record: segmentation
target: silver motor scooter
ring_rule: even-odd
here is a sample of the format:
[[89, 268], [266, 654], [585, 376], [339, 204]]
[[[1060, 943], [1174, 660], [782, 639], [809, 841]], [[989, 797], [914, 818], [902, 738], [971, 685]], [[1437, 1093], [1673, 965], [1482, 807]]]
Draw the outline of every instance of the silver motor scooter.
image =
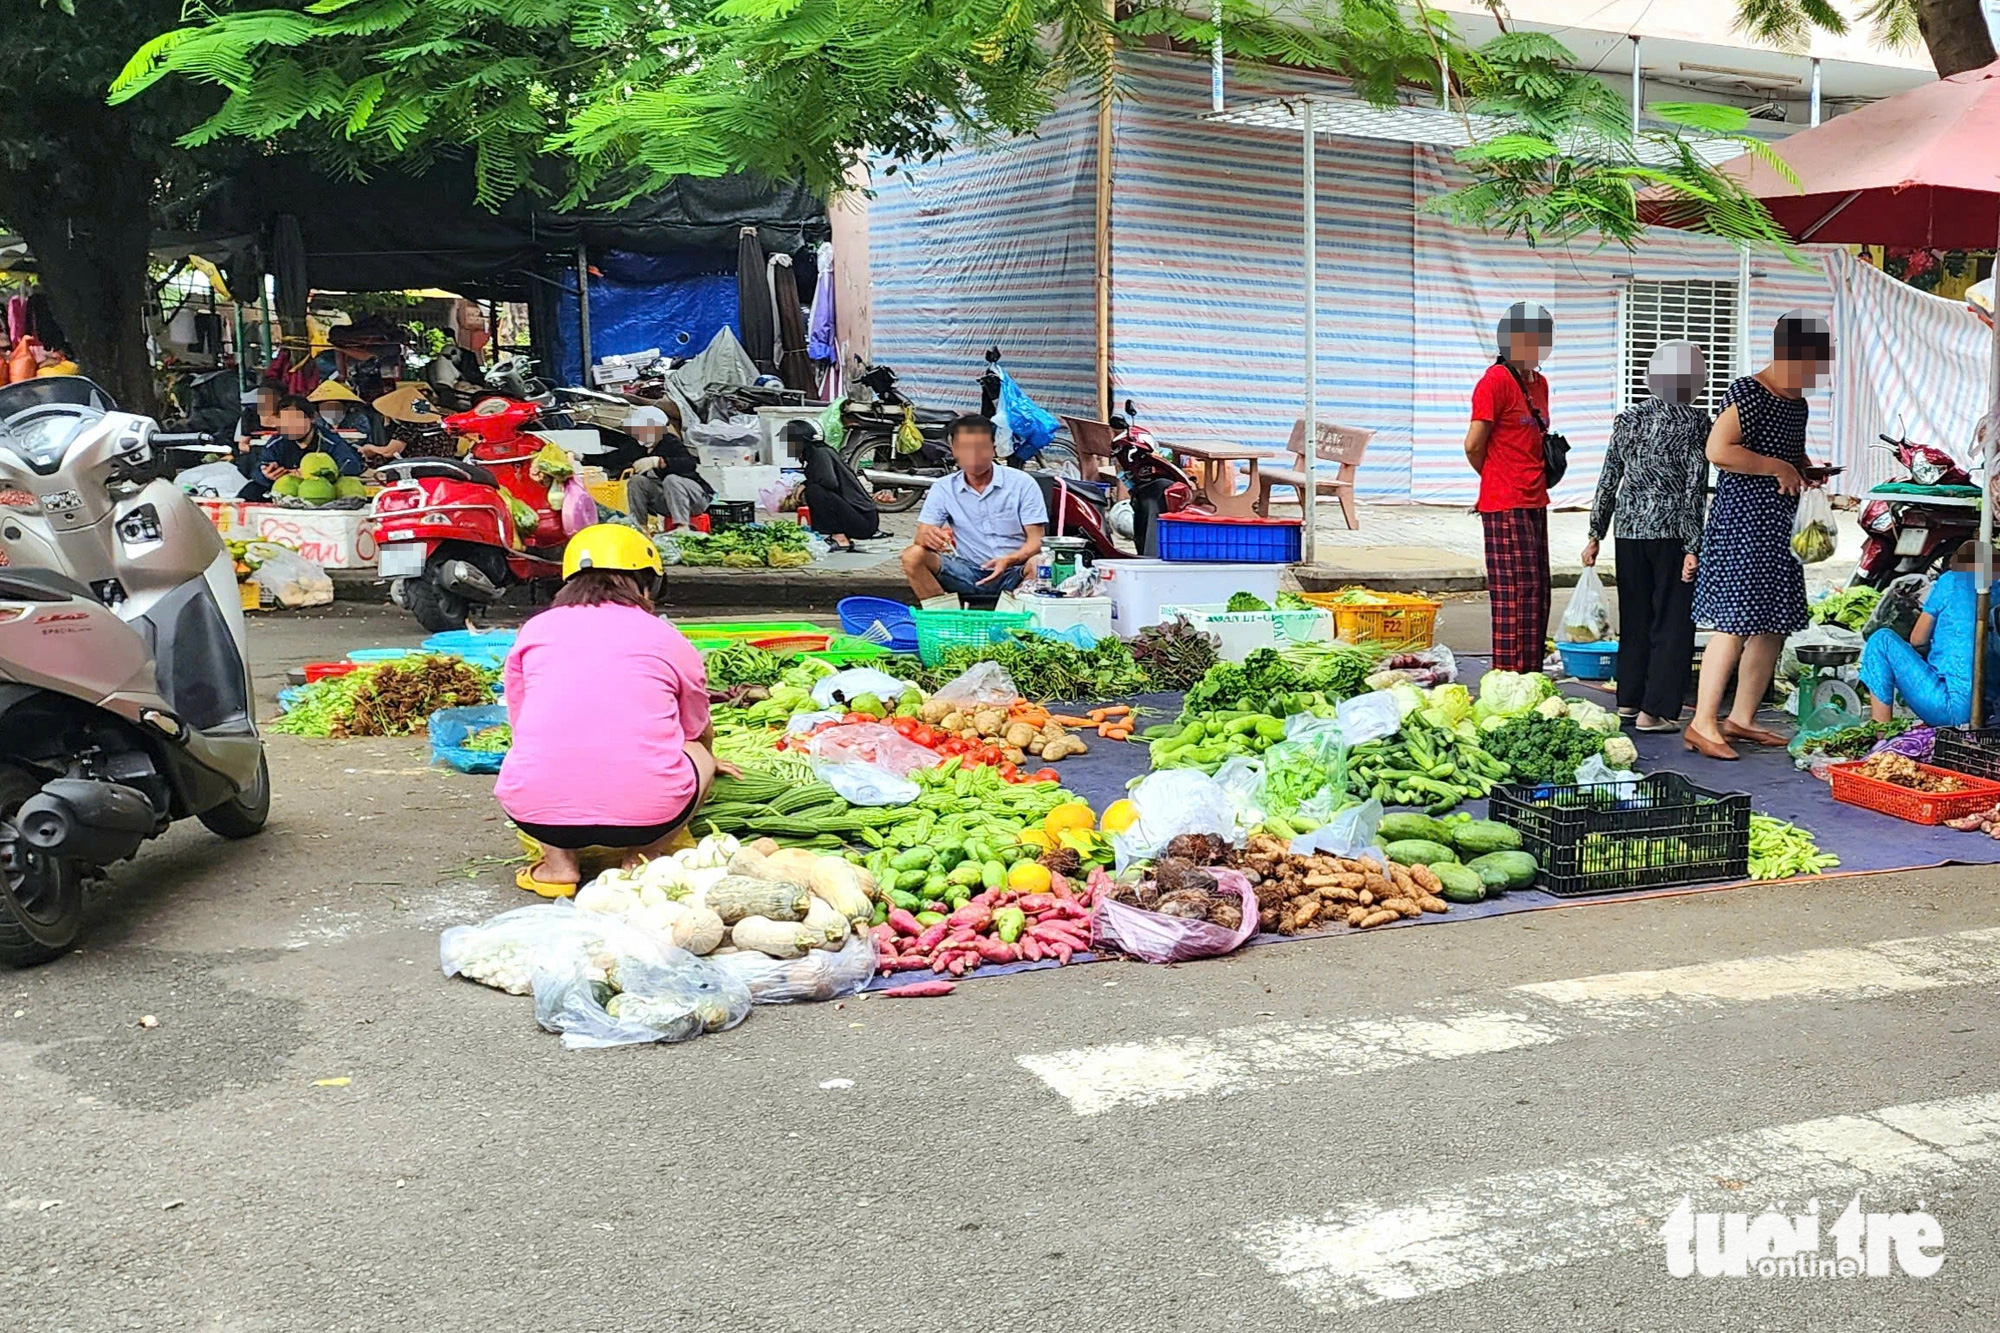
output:
[[183, 438], [158, 433], [151, 418], [118, 412], [109, 395], [82, 377], [47, 377], [0, 388], [0, 487], [33, 499], [0, 512], [0, 796], [0, 964], [24, 966], [50, 960], [73, 945], [81, 928], [85, 883], [181, 818], [192, 816], [223, 837], [247, 837], [262, 830], [269, 808], [269, 773], [255, 721], [240, 599], [229, 551], [211, 522], [161, 471], [156, 450]]

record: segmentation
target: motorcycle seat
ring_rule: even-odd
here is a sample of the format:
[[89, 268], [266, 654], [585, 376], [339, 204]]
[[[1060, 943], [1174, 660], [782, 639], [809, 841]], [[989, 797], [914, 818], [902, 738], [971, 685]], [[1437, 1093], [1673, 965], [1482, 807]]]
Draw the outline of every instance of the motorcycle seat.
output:
[[1107, 508], [1109, 503], [1109, 486], [1105, 484], [1066, 478], [1059, 479], [1047, 473], [1036, 472], [1032, 474], [1043, 494], [1045, 505], [1053, 515], [1055, 509], [1058, 484], [1072, 496], [1101, 510]]
[[98, 599], [89, 587], [57, 571], [37, 568], [0, 568], [0, 597], [32, 602], [51, 602], [77, 598], [93, 601]]
[[498, 481], [490, 471], [478, 463], [463, 459], [429, 457], [379, 464], [375, 469], [378, 473], [400, 479], [437, 478], [460, 480], [485, 486], [498, 487]]

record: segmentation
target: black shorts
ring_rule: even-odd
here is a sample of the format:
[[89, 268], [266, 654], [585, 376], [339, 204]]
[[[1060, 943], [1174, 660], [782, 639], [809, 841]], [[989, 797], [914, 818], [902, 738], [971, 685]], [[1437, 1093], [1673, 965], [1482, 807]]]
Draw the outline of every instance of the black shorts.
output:
[[668, 822], [647, 826], [583, 825], [548, 825], [519, 820], [513, 821], [521, 831], [545, 846], [571, 851], [595, 847], [627, 849], [648, 846], [667, 837], [689, 821], [699, 804], [699, 788], [681, 812]]

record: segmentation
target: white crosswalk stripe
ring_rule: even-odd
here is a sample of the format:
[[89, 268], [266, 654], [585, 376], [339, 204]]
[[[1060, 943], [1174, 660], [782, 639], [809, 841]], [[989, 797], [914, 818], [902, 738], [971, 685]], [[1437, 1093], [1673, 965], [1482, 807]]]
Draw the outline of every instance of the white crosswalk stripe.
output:
[[1513, 987], [1485, 999], [1438, 1002], [1412, 1014], [1323, 1024], [1267, 1023], [1219, 1031], [1211, 1035], [1098, 1045], [1017, 1057], [1020, 1064], [1085, 1115], [1492, 1054], [1602, 1034], [1653, 1028], [1766, 1002], [1789, 1000], [1843, 1001], [2000, 982], [2000, 927], [1951, 934], [1728, 960], [1667, 969], [1631, 971]]
[[1329, 1311], [1349, 1311], [1629, 1252], [1649, 1250], [1658, 1257], [1657, 1273], [1667, 1275], [1661, 1224], [1685, 1196], [1697, 1212], [1758, 1211], [1782, 1201], [1797, 1208], [1813, 1195], [1837, 1213], [1854, 1193], [1897, 1210], [1922, 1206], [1922, 1192], [1965, 1166], [2000, 1160], [2000, 1094], [1983, 1094], [1822, 1118], [1684, 1144], [1655, 1155], [1594, 1158], [1554, 1168], [1493, 1176], [1399, 1200], [1364, 1199], [1341, 1204], [1319, 1218], [1290, 1217], [1248, 1229], [1239, 1238], [1250, 1254], [1310, 1305]]

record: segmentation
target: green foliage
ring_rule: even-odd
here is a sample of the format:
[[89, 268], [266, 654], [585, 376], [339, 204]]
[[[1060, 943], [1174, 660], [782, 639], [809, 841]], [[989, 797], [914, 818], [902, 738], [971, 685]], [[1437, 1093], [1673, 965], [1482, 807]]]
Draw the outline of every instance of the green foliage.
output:
[[[1064, 89], [1081, 84], [1114, 96], [1112, 55], [1118, 46], [1163, 38], [1204, 50], [1218, 33], [1208, 6], [1139, 0], [1108, 20], [1100, 0], [960, 0], [938, 5], [879, 0], [315, 0], [301, 6], [207, 11], [139, 46], [110, 89], [116, 103], [168, 84], [222, 88], [220, 109], [181, 137], [185, 146], [295, 138], [350, 175], [395, 158], [419, 170], [438, 152], [471, 153], [481, 201], [492, 208], [533, 180], [532, 166], [552, 150], [572, 165], [565, 202], [635, 196], [679, 176], [746, 172], [836, 191], [865, 156], [921, 162], [960, 142], [1033, 131]], [[1633, 138], [1622, 102], [1546, 34], [1512, 31], [1469, 51], [1443, 12], [1384, 0], [1222, 0], [1220, 35], [1226, 50], [1244, 63], [1340, 72], [1362, 98], [1385, 105], [1410, 86], [1438, 87], [1444, 66], [1452, 70], [1454, 100], [1482, 119], [1463, 162], [1477, 180], [1436, 205], [1455, 218], [1537, 240], [1567, 241], [1594, 231], [1627, 246], [1638, 236], [1637, 192], [1654, 185], [1683, 200], [1699, 228], [1737, 239], [1775, 240], [1760, 208], [1740, 195], [1672, 130]]]

